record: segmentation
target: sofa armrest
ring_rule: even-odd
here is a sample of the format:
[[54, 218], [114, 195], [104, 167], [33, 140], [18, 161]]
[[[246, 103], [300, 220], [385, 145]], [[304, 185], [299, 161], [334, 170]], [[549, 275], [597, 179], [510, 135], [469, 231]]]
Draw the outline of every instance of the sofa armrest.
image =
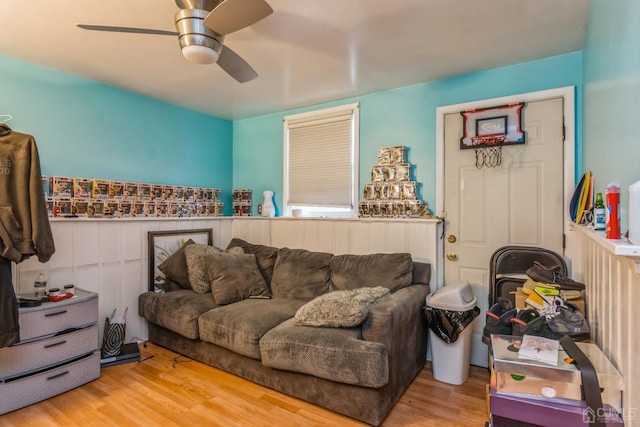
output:
[[371, 308], [365, 321], [362, 326], [362, 335], [364, 340], [382, 343], [387, 348], [389, 359], [390, 381], [394, 378], [411, 377], [423, 366], [426, 360], [427, 342], [427, 328], [424, 313], [425, 299], [430, 290], [429, 285], [419, 284], [414, 284], [399, 290], [383, 298]]

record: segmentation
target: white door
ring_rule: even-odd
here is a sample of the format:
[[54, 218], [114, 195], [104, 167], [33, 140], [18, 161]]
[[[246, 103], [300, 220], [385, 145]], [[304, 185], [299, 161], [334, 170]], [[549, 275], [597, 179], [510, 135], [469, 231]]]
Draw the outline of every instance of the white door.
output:
[[445, 285], [463, 280], [470, 282], [482, 313], [474, 323], [471, 364], [487, 367], [487, 346], [480, 341], [485, 321], [484, 311], [488, 309], [489, 264], [491, 255], [499, 247], [509, 245], [538, 246], [563, 254], [563, 98], [554, 99], [526, 103], [522, 111], [525, 144], [502, 147], [502, 161], [501, 166], [477, 168], [474, 149], [460, 150], [460, 139], [463, 135], [463, 120], [460, 114], [447, 114], [444, 118], [444, 206], [445, 210], [444, 269]]

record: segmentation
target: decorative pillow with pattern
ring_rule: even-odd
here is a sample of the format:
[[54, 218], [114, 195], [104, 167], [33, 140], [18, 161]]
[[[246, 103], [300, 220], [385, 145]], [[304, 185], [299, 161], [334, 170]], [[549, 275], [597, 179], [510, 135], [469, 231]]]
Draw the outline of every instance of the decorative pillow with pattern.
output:
[[300, 325], [322, 327], [337, 327], [348, 328], [355, 327], [363, 323], [368, 314], [370, 307], [383, 297], [390, 294], [390, 289], [383, 287], [365, 287], [354, 289], [328, 292], [315, 298], [300, 308], [295, 315], [294, 320], [295, 324]]

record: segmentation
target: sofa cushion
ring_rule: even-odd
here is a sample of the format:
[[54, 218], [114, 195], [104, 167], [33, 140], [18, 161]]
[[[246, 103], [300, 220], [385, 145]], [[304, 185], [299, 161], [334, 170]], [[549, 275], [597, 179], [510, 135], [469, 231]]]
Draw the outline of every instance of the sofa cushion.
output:
[[308, 251], [303, 249], [297, 249], [281, 248], [278, 252], [278, 256], [274, 268], [271, 288], [274, 296], [293, 299], [304, 299], [309, 300], [328, 291], [330, 283], [330, 261], [333, 255], [329, 253]]
[[216, 307], [216, 305], [211, 295], [205, 295], [196, 293], [191, 290], [182, 290], [172, 291], [174, 292], [161, 293], [147, 292], [140, 295], [139, 300], [139, 315], [150, 322], [168, 329], [190, 339], [199, 339], [199, 330], [198, 319], [200, 315]]
[[180, 288], [187, 289], [191, 289], [185, 255], [185, 247], [196, 243], [190, 238], [186, 243], [168, 257], [160, 264], [158, 265], [158, 269], [165, 274], [165, 281], [172, 281], [180, 286]]
[[315, 298], [300, 308], [294, 317], [296, 325], [335, 327], [343, 327], [350, 328], [360, 325], [365, 319], [369, 311], [369, 307], [385, 296], [391, 293], [389, 289], [382, 287], [364, 288], [336, 291], [326, 293]]
[[201, 315], [199, 321], [200, 338], [204, 341], [226, 348], [235, 352], [254, 359], [260, 359], [259, 341], [265, 333], [284, 321], [294, 316], [296, 312], [304, 302], [280, 298], [271, 299], [248, 299], [217, 308]]
[[260, 351], [263, 365], [277, 369], [303, 373], [332, 381], [366, 387], [380, 388], [389, 382], [389, 368], [387, 351], [384, 344], [360, 340], [360, 328], [323, 328], [295, 325], [294, 319], [289, 319], [265, 334], [260, 341]]
[[206, 261], [209, 280], [214, 300], [219, 305], [223, 305], [239, 301], [254, 296], [268, 296], [270, 293], [266, 283], [258, 267], [255, 255], [251, 254], [234, 254], [221, 252], [207, 256]]
[[258, 266], [268, 286], [270, 286], [273, 274], [273, 270], [278, 254], [278, 248], [257, 244], [252, 244], [242, 239], [237, 238], [233, 238], [227, 247], [227, 250], [238, 247], [243, 249], [245, 253], [255, 254]]
[[388, 288], [393, 292], [401, 288], [408, 286], [412, 283], [412, 275], [413, 263], [410, 253], [393, 253], [387, 254], [379, 253], [364, 255], [342, 255], [334, 256], [331, 260], [331, 290], [339, 290], [380, 286]]

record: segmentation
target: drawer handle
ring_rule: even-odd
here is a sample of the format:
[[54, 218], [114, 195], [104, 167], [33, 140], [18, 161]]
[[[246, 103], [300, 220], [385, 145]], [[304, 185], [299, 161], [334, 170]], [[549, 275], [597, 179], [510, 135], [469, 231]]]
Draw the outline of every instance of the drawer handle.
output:
[[68, 374], [69, 373], [68, 369], [67, 371], [61, 372], [53, 375], [49, 377], [47, 377], [47, 380], [52, 380], [56, 378], [61, 377]]
[[63, 340], [58, 342], [52, 343], [51, 343], [44, 345], [44, 347], [45, 349], [53, 347], [64, 344], [68, 341], [65, 340]]
[[48, 317], [63, 314], [67, 312], [67, 310], [65, 309], [62, 310], [54, 312], [50, 312], [45, 314], [45, 317]]

